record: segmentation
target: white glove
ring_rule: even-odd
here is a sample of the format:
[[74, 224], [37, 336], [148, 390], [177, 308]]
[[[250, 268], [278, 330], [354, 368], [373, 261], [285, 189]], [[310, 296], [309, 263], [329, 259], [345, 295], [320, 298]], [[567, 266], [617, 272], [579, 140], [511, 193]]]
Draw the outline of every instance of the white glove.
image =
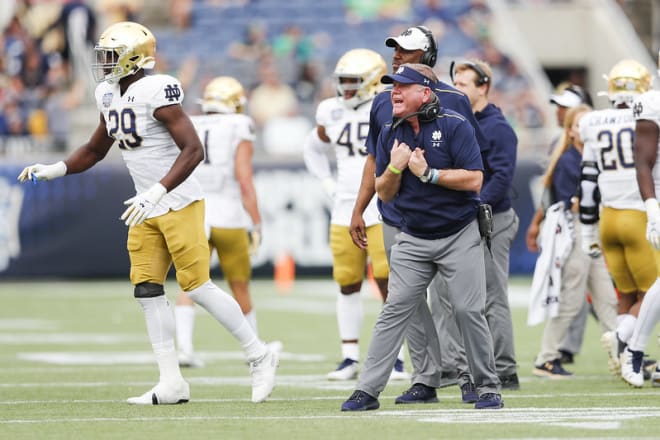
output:
[[62, 161], [50, 165], [36, 164], [24, 168], [17, 178], [21, 183], [32, 179], [41, 180], [52, 180], [66, 175], [67, 169], [66, 164]]
[[644, 201], [647, 215], [647, 221], [646, 238], [652, 245], [656, 249], [660, 250], [660, 208], [657, 199], [653, 198], [650, 198]]
[[166, 188], [161, 183], [155, 183], [150, 189], [131, 198], [125, 201], [124, 204], [129, 206], [120, 217], [121, 220], [125, 220], [125, 224], [128, 226], [135, 226], [140, 224], [145, 220], [155, 207], [160, 200], [167, 192]]
[[248, 232], [249, 244], [249, 252], [251, 256], [256, 256], [262, 241], [262, 237], [261, 224], [253, 225], [253, 228]]
[[334, 199], [334, 197], [336, 193], [336, 182], [332, 177], [328, 177], [322, 180], [322, 186], [326, 194], [330, 199]]
[[601, 247], [599, 242], [598, 233], [598, 228], [596, 224], [589, 224], [587, 225], [583, 224], [581, 230], [581, 243], [583, 252], [592, 258], [598, 258], [601, 254]]

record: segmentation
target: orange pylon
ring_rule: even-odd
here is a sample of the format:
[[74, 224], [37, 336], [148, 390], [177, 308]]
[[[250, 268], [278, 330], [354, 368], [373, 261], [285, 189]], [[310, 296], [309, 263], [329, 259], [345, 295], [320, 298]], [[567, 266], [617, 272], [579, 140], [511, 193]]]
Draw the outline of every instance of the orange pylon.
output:
[[295, 279], [295, 261], [293, 257], [287, 253], [281, 253], [276, 259], [274, 263], [274, 282], [279, 293], [285, 294], [290, 292], [293, 286]]
[[369, 261], [367, 265], [367, 277], [370, 291], [372, 296], [377, 299], [382, 300], [382, 295], [379, 287], [374, 277], [372, 263]]

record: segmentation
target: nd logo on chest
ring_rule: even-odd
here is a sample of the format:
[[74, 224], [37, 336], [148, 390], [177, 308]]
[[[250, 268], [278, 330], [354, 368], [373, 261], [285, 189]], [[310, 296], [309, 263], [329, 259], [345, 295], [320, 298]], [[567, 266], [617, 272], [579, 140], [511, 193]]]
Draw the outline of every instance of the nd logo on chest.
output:
[[442, 133], [440, 130], [436, 130], [432, 133], [431, 138], [431, 144], [432, 148], [439, 148], [443, 142]]

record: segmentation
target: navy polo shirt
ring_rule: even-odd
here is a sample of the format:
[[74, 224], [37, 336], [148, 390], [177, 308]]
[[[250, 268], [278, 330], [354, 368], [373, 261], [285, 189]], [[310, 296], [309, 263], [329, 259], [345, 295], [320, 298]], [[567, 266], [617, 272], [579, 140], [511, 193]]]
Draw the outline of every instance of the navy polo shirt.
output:
[[495, 214], [509, 210], [512, 206], [510, 192], [516, 165], [518, 139], [513, 129], [504, 116], [501, 110], [493, 104], [489, 104], [481, 111], [474, 114], [489, 145], [487, 156], [488, 167], [484, 170], [484, 180], [480, 196], [481, 202], [490, 204]]
[[[485, 157], [489, 144], [482, 132], [472, 110], [469, 100], [465, 94], [446, 83], [438, 80], [433, 89], [438, 97], [443, 108], [452, 110], [464, 116], [473, 128], [478, 144], [481, 148]], [[390, 96], [391, 88], [377, 95], [373, 101], [370, 113], [369, 131], [366, 143], [366, 147], [369, 154], [376, 156], [377, 143], [381, 129], [385, 124], [393, 122], [393, 111]], [[401, 222], [401, 216], [393, 205], [378, 199], [377, 203], [383, 221], [391, 226], [399, 227]]]
[[564, 201], [566, 209], [570, 209], [572, 205], [571, 198], [576, 195], [581, 173], [581, 165], [582, 155], [572, 144], [560, 157], [556, 165], [552, 179], [552, 204], [560, 201]]
[[[376, 154], [376, 176], [380, 176], [386, 169], [390, 161], [390, 152], [395, 139], [405, 143], [413, 149], [417, 147], [425, 150], [424, 156], [429, 166], [438, 169], [452, 169], [483, 170], [482, 156], [471, 125], [462, 115], [442, 107], [438, 116], [434, 121], [420, 124], [420, 131], [416, 136], [411, 125], [405, 121], [392, 132], [392, 123], [384, 124], [378, 139]], [[408, 168], [402, 172], [401, 186], [396, 196], [388, 205], [393, 205], [401, 217], [399, 227], [405, 232], [422, 239], [436, 239], [451, 236], [476, 219], [479, 202], [478, 193], [471, 191], [458, 191], [430, 183], [423, 183]]]

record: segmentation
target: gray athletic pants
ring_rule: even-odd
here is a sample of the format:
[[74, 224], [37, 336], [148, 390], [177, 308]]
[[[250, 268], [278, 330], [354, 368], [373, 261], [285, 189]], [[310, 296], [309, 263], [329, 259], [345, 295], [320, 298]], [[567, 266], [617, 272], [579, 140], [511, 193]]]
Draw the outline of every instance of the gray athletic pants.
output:
[[[489, 328], [492, 335], [496, 369], [498, 376], [508, 376], [516, 373], [517, 367], [515, 357], [514, 338], [511, 314], [508, 299], [508, 285], [510, 250], [512, 242], [518, 230], [519, 220], [514, 210], [510, 209], [504, 212], [493, 214], [493, 231], [490, 251], [484, 245], [484, 256], [487, 292], [485, 313]], [[460, 334], [446, 294], [438, 296], [431, 296], [430, 302], [431, 313], [438, 329], [443, 362], [443, 372], [448, 367], [458, 373], [460, 386], [467, 380], [467, 364]], [[433, 280], [433, 290], [443, 292], [442, 280]]]
[[[425, 296], [420, 301], [418, 307], [410, 321], [406, 335], [409, 353], [413, 370], [411, 377], [411, 384], [421, 383], [430, 387], [437, 388], [441, 386], [441, 371], [438, 367], [441, 363], [441, 346], [433, 319]], [[388, 261], [391, 265], [390, 259], [392, 246], [396, 243], [396, 236], [400, 233], [400, 229], [383, 223], [383, 236], [385, 249]]]
[[427, 288], [435, 274], [439, 273], [447, 283], [448, 292], [465, 346], [469, 368], [473, 375], [478, 393], [499, 393], [499, 381], [495, 369], [492, 340], [484, 314], [486, 288], [482, 241], [478, 231], [477, 221], [475, 220], [452, 236], [435, 240], [421, 239], [402, 232], [397, 235], [397, 241], [391, 251], [391, 261], [387, 300], [380, 313], [374, 328], [365, 363], [356, 388], [376, 397], [380, 394], [386, 385], [410, 321], [427, 292]]
[[590, 312], [590, 307], [585, 294], [583, 306], [578, 314], [573, 320], [570, 325], [566, 335], [560, 345], [560, 351], [566, 351], [575, 355], [580, 353], [583, 342], [584, 334], [586, 329], [587, 319]]
[[560, 358], [559, 348], [562, 341], [565, 337], [569, 327], [584, 305], [586, 291], [590, 291], [595, 312], [598, 317], [603, 332], [612, 330], [616, 328], [617, 314], [617, 299], [610, 276], [608, 272], [602, 255], [597, 258], [591, 258], [582, 251], [581, 244], [581, 225], [576, 215], [573, 221], [575, 232], [575, 242], [562, 270], [559, 310], [557, 316], [549, 319], [546, 323], [541, 342], [541, 350], [535, 359], [535, 365], [540, 365]]

